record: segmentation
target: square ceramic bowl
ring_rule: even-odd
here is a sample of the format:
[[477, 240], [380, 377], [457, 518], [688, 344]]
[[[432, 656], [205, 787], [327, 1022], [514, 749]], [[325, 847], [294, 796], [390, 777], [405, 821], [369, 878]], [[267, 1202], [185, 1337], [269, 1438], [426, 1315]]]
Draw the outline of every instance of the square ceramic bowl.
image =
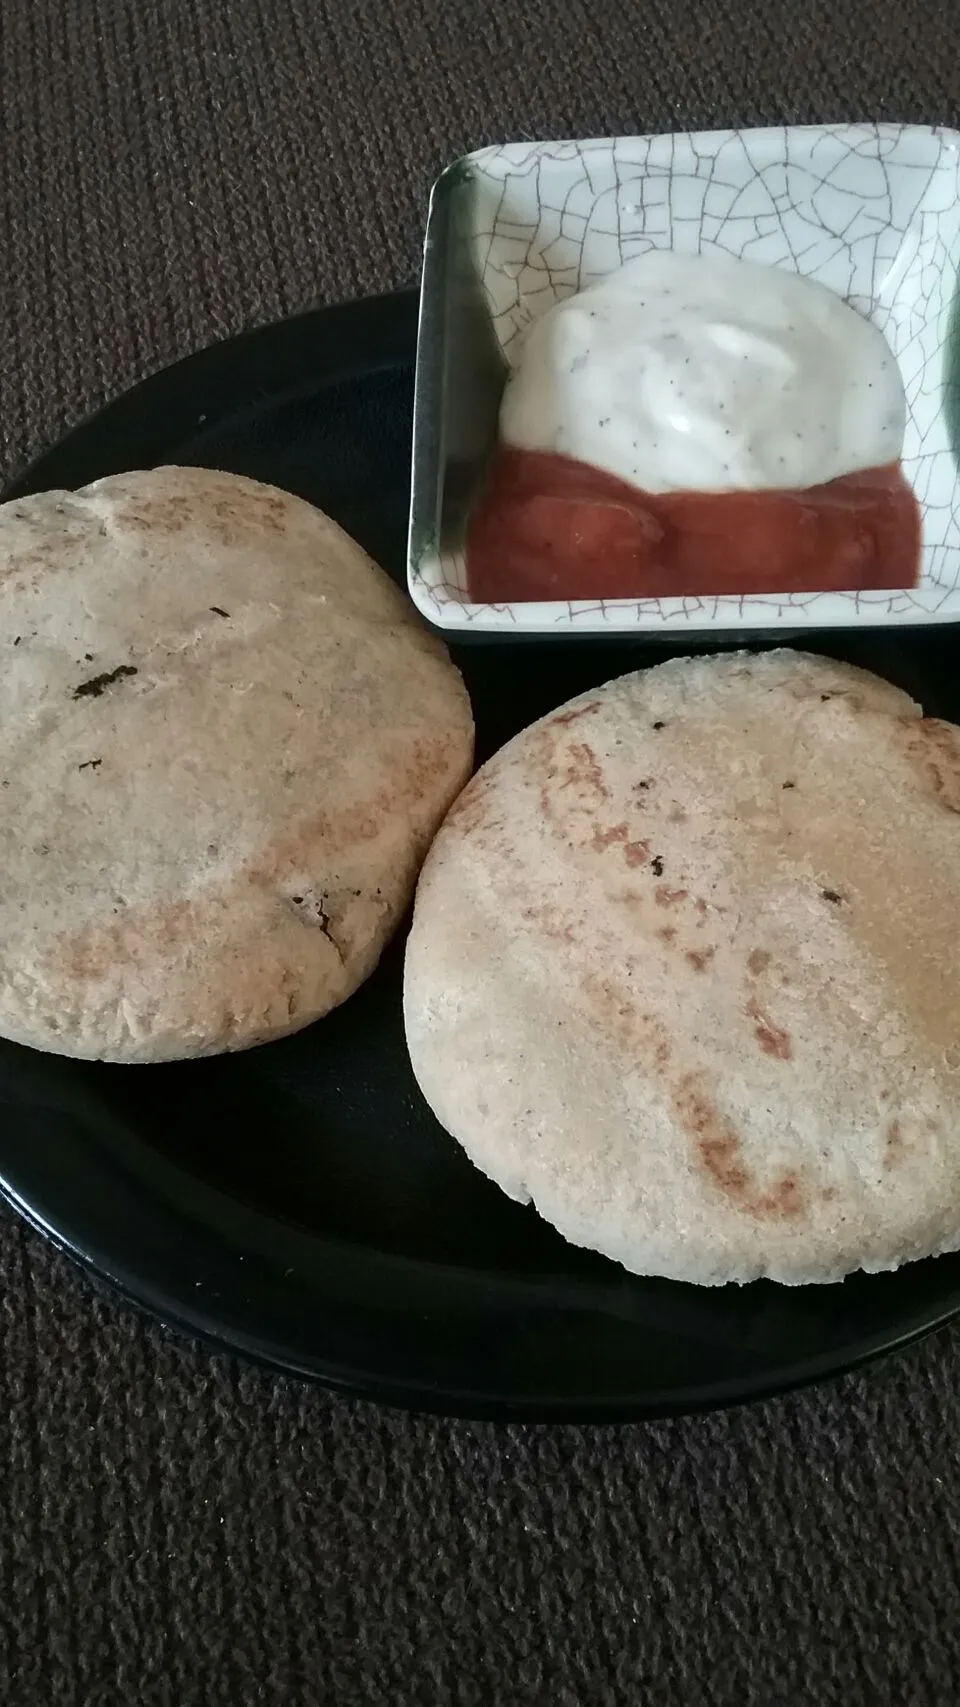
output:
[[[450, 165], [433, 188], [426, 234], [417, 365], [408, 578], [411, 597], [434, 626], [463, 632], [529, 634], [776, 630], [929, 623], [960, 620], [960, 319], [956, 274], [960, 251], [960, 133], [916, 126], [854, 125], [513, 144], [479, 150]], [[907, 591], [492, 604], [469, 602], [463, 548], [465, 523], [496, 441], [501, 394], [526, 326], [553, 303], [612, 272], [624, 261], [657, 247], [697, 253], [714, 247], [756, 262], [796, 269], [836, 291], [882, 329], [900, 365], [909, 407], [902, 462], [924, 516], [921, 573], [917, 587]]]

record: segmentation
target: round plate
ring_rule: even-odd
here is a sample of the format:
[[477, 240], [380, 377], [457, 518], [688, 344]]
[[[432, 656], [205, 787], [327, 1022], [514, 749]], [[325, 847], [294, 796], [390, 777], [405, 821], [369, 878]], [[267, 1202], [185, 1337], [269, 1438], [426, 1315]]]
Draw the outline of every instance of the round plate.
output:
[[[396, 942], [371, 980], [338, 1011], [292, 1039], [234, 1057], [146, 1068], [83, 1064], [0, 1044], [0, 1189], [40, 1230], [161, 1319], [270, 1364], [378, 1400], [477, 1416], [600, 1420], [668, 1414], [763, 1396], [850, 1366], [944, 1321], [960, 1307], [960, 1256], [912, 1264], [893, 1275], [855, 1276], [840, 1285], [787, 1289], [768, 1283], [713, 1289], [639, 1278], [565, 1243], [531, 1210], [515, 1205], [479, 1174], [431, 1116], [414, 1082], [405, 1051], [400, 1001], [402, 942]], [[413, 293], [305, 315], [210, 348], [147, 380], [43, 455], [5, 494], [10, 497], [162, 461], [217, 466], [281, 485], [324, 507], [401, 581], [404, 571], [416, 311]], [[455, 653], [474, 699], [481, 760], [537, 715], [652, 655], [649, 646], [609, 641], [466, 647]], [[960, 698], [948, 640], [934, 631], [838, 640], [836, 651], [906, 686], [935, 714], [960, 717]]]

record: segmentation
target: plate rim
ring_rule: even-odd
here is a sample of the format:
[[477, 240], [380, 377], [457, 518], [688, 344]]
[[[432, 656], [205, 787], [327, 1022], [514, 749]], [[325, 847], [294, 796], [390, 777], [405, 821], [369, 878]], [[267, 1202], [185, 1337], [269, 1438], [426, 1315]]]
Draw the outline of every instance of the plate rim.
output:
[[734, 1379], [703, 1389], [697, 1399], [678, 1395], [667, 1398], [582, 1401], [576, 1400], [511, 1401], [462, 1388], [453, 1391], [416, 1383], [402, 1384], [325, 1362], [287, 1357], [252, 1335], [219, 1332], [202, 1316], [175, 1307], [125, 1273], [115, 1272], [45, 1220], [5, 1179], [0, 1177], [0, 1200], [98, 1289], [161, 1328], [227, 1357], [237, 1357], [261, 1370], [320, 1388], [341, 1398], [409, 1413], [465, 1422], [606, 1427], [711, 1415], [747, 1405], [759, 1405], [850, 1376], [944, 1330], [960, 1313], [960, 1300], [931, 1320], [918, 1321], [894, 1336], [879, 1334], [841, 1362], [828, 1354], [760, 1384]]
[[466, 1386], [440, 1389], [429, 1382], [396, 1380], [322, 1358], [285, 1353], [251, 1332], [219, 1330], [204, 1313], [141, 1281], [138, 1275], [79, 1242], [59, 1218], [52, 1222], [0, 1172], [0, 1198], [41, 1237], [95, 1284], [165, 1329], [197, 1341], [217, 1353], [240, 1357], [257, 1367], [326, 1389], [341, 1396], [417, 1414], [430, 1414], [455, 1419], [507, 1423], [611, 1425], [705, 1415], [747, 1404], [761, 1403], [852, 1374], [945, 1328], [960, 1312], [960, 1294], [934, 1316], [924, 1315], [892, 1335], [885, 1329], [863, 1340], [853, 1356], [828, 1354], [789, 1366], [765, 1382], [737, 1376], [702, 1387], [697, 1394], [664, 1391], [657, 1396], [601, 1397], [587, 1401], [556, 1396], [532, 1401], [492, 1395]]

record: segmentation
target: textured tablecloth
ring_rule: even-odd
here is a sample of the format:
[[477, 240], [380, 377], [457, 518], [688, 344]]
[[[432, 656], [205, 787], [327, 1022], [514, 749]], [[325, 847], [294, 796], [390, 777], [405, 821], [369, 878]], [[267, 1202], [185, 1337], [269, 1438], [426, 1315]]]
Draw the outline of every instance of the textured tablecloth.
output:
[[[609, 1429], [495, 1427], [412, 1418], [347, 1403], [216, 1359], [103, 1298], [5, 1212], [0, 1221], [0, 1697], [1, 1707], [405, 1707], [406, 1703], [557, 1707], [781, 1707], [952, 1707], [960, 1698], [960, 1582], [958, 1578], [960, 1333], [950, 1330], [867, 1372], [794, 1397], [708, 1419]], [[960, 121], [959, 0], [704, 0], [593, 0], [114, 0], [0, 0], [0, 458], [7, 473], [88, 409], [148, 371], [220, 335], [302, 308], [415, 280], [428, 182], [452, 154], [499, 138], [858, 118]]]

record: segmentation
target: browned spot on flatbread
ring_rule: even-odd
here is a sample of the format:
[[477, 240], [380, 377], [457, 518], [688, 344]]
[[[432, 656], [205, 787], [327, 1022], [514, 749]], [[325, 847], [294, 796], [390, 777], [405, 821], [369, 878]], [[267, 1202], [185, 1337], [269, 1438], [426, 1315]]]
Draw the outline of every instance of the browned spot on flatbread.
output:
[[322, 837], [325, 849], [330, 850], [377, 837], [386, 822], [406, 817], [411, 803], [421, 799], [432, 776], [446, 767], [448, 744], [442, 736], [416, 739], [411, 745], [405, 762], [395, 765], [388, 781], [362, 801], [335, 814], [320, 812], [306, 821], [302, 827], [277, 840], [269, 852], [248, 868], [254, 876], [268, 878], [286, 862], [297, 863], [310, 856]]
[[658, 905], [668, 907], [678, 904], [688, 897], [688, 892], [686, 888], [671, 889], [668, 885], [660, 884], [655, 891], [655, 899]]
[[763, 1218], [790, 1218], [804, 1213], [806, 1207], [801, 1195], [799, 1183], [795, 1175], [785, 1173], [770, 1191], [763, 1194], [755, 1201], [754, 1213]]
[[755, 1035], [762, 1052], [781, 1060], [791, 1060], [793, 1051], [790, 1034], [784, 1029], [776, 1025], [763, 1011], [755, 998], [751, 998], [746, 1005], [746, 1014], [754, 1022]]
[[602, 830], [599, 826], [594, 829], [592, 840], [592, 845], [596, 851], [602, 851], [615, 843], [625, 843], [629, 834], [627, 824], [623, 822]]
[[665, 926], [658, 929], [657, 934], [662, 940], [668, 943], [672, 942], [676, 936], [676, 927], [672, 926]]
[[638, 1017], [633, 1006], [626, 998], [626, 992], [617, 986], [612, 979], [586, 972], [582, 979], [582, 986], [586, 1002], [607, 1029], [622, 1035], [633, 1030]]
[[161, 531], [170, 532], [180, 531], [196, 520], [199, 509], [207, 516], [209, 500], [205, 497], [191, 497], [159, 489], [142, 497], [118, 497], [117, 520], [134, 534], [137, 530], [152, 533]]
[[[411, 804], [421, 799], [428, 780], [447, 765], [448, 745], [442, 736], [412, 742], [407, 762], [397, 766], [389, 781], [365, 799], [334, 814], [318, 812], [275, 840], [238, 870], [232, 881], [239, 895], [255, 886], [282, 896], [292, 877], [315, 864], [317, 847], [323, 845], [325, 860], [361, 842], [374, 840], [390, 822], [407, 818]], [[44, 962], [53, 976], [70, 984], [99, 981], [131, 965], [164, 963], [183, 943], [202, 940], [209, 902], [199, 898], [125, 909], [122, 915], [105, 924], [97, 922], [58, 944]], [[424, 830], [421, 847], [411, 857], [417, 860], [425, 853], [431, 836]], [[337, 926], [336, 911], [331, 904], [328, 923]]]
[[[698, 1162], [715, 1186], [743, 1213], [755, 1219], [774, 1220], [794, 1219], [808, 1212], [805, 1197], [795, 1171], [786, 1171], [767, 1182], [757, 1178], [748, 1166], [739, 1134], [729, 1120], [722, 1115], [694, 1073], [686, 1073], [672, 1084], [664, 1079], [664, 1091], [683, 1130], [692, 1137]], [[662, 1078], [672, 1057], [672, 1043], [663, 1024], [652, 1014], [638, 1008], [635, 992], [611, 977], [588, 973], [581, 978], [585, 1004], [608, 1033], [630, 1043], [636, 1054], [644, 1052]]]
[[710, 946], [701, 951], [692, 950], [686, 951], [686, 959], [697, 972], [703, 973], [716, 952], [715, 947]]
[[747, 959], [747, 970], [754, 975], [758, 975], [765, 971], [770, 964], [771, 954], [765, 950], [757, 948], [752, 950]]
[[285, 529], [289, 523], [290, 503], [280, 493], [270, 490], [260, 490], [245, 488], [241, 497], [235, 499], [231, 496], [215, 501], [213, 509], [225, 537], [231, 537], [238, 521], [244, 530], [252, 520], [269, 530], [277, 531]]
[[664, 1026], [653, 1014], [637, 1006], [637, 991], [615, 977], [586, 972], [580, 977], [584, 1006], [600, 1024], [601, 1030], [616, 1037], [622, 1042], [628, 1041], [634, 1053], [646, 1052], [647, 1056], [657, 1061], [657, 1050], [665, 1047], [669, 1055], [669, 1041]]
[[47, 964], [68, 983], [82, 984], [104, 980], [114, 970], [134, 965], [142, 959], [151, 960], [172, 952], [199, 934], [201, 909], [192, 901], [172, 901], [150, 909], [124, 910], [122, 915], [109, 924], [90, 927], [58, 945], [55, 953], [49, 956]]
[[885, 1171], [889, 1171], [898, 1166], [903, 1159], [905, 1144], [902, 1126], [899, 1119], [895, 1118], [890, 1121], [886, 1133], [883, 1166]]
[[628, 841], [629, 830], [625, 821], [606, 828], [596, 827], [593, 833], [592, 846], [596, 851], [601, 852], [612, 846], [621, 846], [624, 858], [628, 866], [635, 867], [646, 862], [649, 854], [649, 844], [644, 840]]
[[933, 794], [945, 808], [960, 813], [960, 730], [953, 724], [934, 718], [903, 718], [900, 722], [906, 733], [906, 752], [925, 779]]
[[575, 940], [572, 921], [564, 917], [559, 909], [547, 903], [530, 905], [520, 911], [523, 919], [534, 926], [541, 934], [553, 940], [571, 943]]
[[567, 762], [561, 789], [573, 788], [583, 793], [603, 798], [609, 798], [609, 790], [604, 782], [601, 767], [591, 746], [586, 742], [570, 742], [567, 748]]
[[686, 1076], [675, 1088], [672, 1099], [675, 1114], [694, 1141], [697, 1158], [706, 1174], [733, 1206], [752, 1218], [767, 1220], [794, 1219], [806, 1213], [808, 1205], [795, 1173], [785, 1172], [768, 1185], [761, 1185], [748, 1166], [740, 1137], [732, 1123], [722, 1115], [693, 1076]]
[[583, 706], [574, 708], [567, 711], [558, 713], [549, 719], [547, 727], [568, 725], [579, 719], [596, 711], [599, 707], [599, 702], [590, 702]]
[[117, 496], [117, 520], [125, 528], [147, 532], [178, 532], [188, 527], [200, 527], [227, 545], [247, 536], [251, 527], [258, 525], [272, 531], [282, 531], [289, 525], [292, 503], [289, 497], [275, 490], [251, 485], [231, 489], [212, 474], [186, 492], [167, 490], [161, 482], [143, 495]]
[[482, 773], [478, 773], [466, 786], [454, 802], [447, 815], [446, 824], [450, 826], [456, 825], [461, 832], [470, 833], [478, 829], [485, 820], [489, 810], [490, 783]]

